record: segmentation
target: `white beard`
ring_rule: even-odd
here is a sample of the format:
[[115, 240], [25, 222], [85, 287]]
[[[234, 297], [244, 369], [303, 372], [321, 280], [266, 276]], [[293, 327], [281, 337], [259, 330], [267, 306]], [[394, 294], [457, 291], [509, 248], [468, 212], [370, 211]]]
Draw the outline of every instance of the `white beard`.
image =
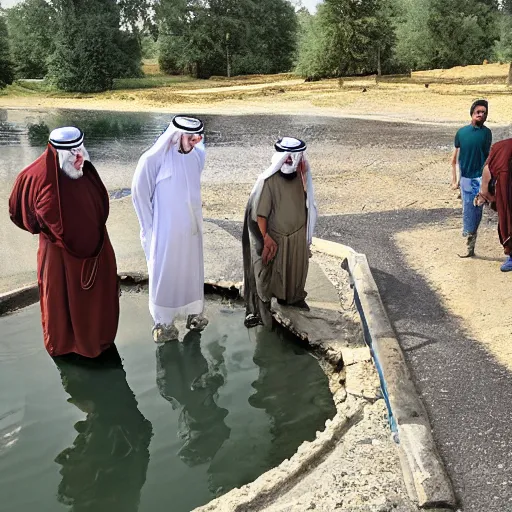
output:
[[285, 174], [292, 174], [296, 172], [302, 156], [302, 152], [297, 152], [299, 153], [293, 153], [290, 155], [292, 160], [292, 164], [283, 164], [281, 168], [281, 172]]
[[82, 177], [83, 175], [83, 169], [81, 169], [77, 170], [69, 160], [68, 160], [61, 166], [62, 170], [66, 175], [72, 179], [78, 179]]
[[69, 151], [65, 150], [57, 150], [59, 158], [59, 164], [62, 170], [66, 175], [72, 179], [80, 179], [83, 175], [83, 165], [87, 159], [89, 161], [89, 155], [87, 151], [83, 145], [79, 148], [81, 152], [83, 157], [83, 162], [79, 170], [73, 166], [76, 160], [76, 156]]

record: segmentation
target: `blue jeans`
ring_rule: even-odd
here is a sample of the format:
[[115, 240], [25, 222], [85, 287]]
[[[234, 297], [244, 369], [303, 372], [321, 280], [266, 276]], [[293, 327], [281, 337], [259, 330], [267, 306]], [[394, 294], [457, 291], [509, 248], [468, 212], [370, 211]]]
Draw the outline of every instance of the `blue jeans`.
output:
[[480, 178], [468, 178], [460, 177], [460, 183], [461, 195], [463, 206], [463, 231], [462, 235], [465, 236], [476, 233], [482, 218], [483, 206], [474, 206], [473, 202], [479, 191], [482, 179]]

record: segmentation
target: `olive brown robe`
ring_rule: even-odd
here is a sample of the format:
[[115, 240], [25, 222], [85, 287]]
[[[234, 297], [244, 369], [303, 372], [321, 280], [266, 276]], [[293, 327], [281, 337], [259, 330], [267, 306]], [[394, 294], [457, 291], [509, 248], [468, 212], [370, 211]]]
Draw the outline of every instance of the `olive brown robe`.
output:
[[[303, 183], [299, 176], [291, 180], [284, 178], [278, 171], [265, 180], [258, 202], [249, 201], [246, 211], [242, 244], [244, 256], [244, 294], [246, 302], [247, 314], [253, 314], [260, 317], [265, 324], [269, 325], [268, 305], [273, 297], [285, 301], [290, 305], [306, 298], [305, 284], [309, 265], [309, 256], [307, 230], [308, 218], [306, 204], [306, 196]], [[267, 231], [277, 244], [277, 252], [275, 258], [265, 266], [262, 261], [263, 239], [252, 211], [254, 207], [256, 211], [256, 216], [267, 218]]]
[[106, 229], [106, 223], [109, 212], [109, 199], [108, 194], [95, 168], [89, 161], [84, 161], [83, 176], [75, 180], [70, 178], [59, 169], [57, 151], [49, 144], [47, 149], [40, 157], [21, 172], [15, 182], [9, 201], [10, 218], [18, 227], [39, 236], [39, 248], [37, 256], [37, 270], [44, 341], [48, 353], [53, 357], [73, 353], [92, 358], [99, 355], [113, 343], [117, 331], [119, 312], [119, 298], [116, 260]]
[[280, 173], [276, 173], [265, 181], [257, 209], [257, 216], [267, 218], [267, 231], [270, 237], [277, 243], [278, 249], [275, 257], [268, 265], [261, 268], [263, 295], [270, 298], [275, 297], [291, 304], [306, 298], [305, 285], [309, 264], [308, 250], [306, 236], [306, 227], [307, 217], [304, 188], [301, 180], [298, 176], [292, 180], [285, 179]]

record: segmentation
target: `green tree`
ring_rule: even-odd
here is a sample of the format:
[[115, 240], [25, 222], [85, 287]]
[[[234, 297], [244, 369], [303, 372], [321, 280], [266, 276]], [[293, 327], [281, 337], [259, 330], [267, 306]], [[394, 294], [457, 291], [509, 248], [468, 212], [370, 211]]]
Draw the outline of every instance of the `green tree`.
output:
[[[286, 0], [226, 0], [162, 0], [157, 9], [157, 18], [159, 25], [159, 58], [161, 69], [169, 73], [187, 72], [204, 78], [214, 75], [225, 75], [231, 73], [267, 73], [289, 70], [293, 62], [297, 24], [294, 9]], [[271, 11], [272, 17], [266, 16]]]
[[503, 62], [512, 61], [512, 0], [504, 0], [501, 5], [499, 20], [499, 39], [495, 43], [493, 49], [493, 60]]
[[459, 65], [478, 64], [491, 57], [493, 43], [498, 37], [498, 0], [431, 0], [429, 16], [427, 24], [430, 39], [433, 43], [433, 54], [431, 66], [445, 68]]
[[10, 56], [10, 52], [9, 45], [7, 25], [5, 20], [4, 13], [0, 6], [0, 87], [4, 87], [7, 84], [11, 84], [14, 78], [13, 67]]
[[115, 0], [53, 0], [58, 14], [58, 29], [55, 39], [55, 50], [49, 62], [49, 78], [58, 87], [66, 91], [89, 92], [103, 91], [112, 88], [114, 78], [125, 76], [141, 76], [140, 66], [141, 52], [140, 47], [134, 35], [120, 29], [121, 18], [120, 7]]
[[[246, 8], [245, 31], [245, 38], [239, 42], [237, 50], [233, 57], [233, 66], [235, 74], [263, 73], [263, 74], [283, 72], [292, 69], [297, 53], [298, 19], [294, 8], [288, 1], [278, 0], [259, 0]], [[272, 16], [266, 16], [271, 11]]]
[[434, 45], [429, 31], [428, 24], [430, 9], [430, 0], [399, 0], [397, 4], [395, 57], [399, 66], [407, 70], [413, 70], [426, 69], [430, 68], [434, 59]]
[[315, 74], [322, 76], [338, 76], [374, 72], [379, 69], [379, 61], [384, 71], [390, 67], [395, 39], [393, 23], [391, 17], [391, 5], [385, 0], [366, 0], [362, 2], [358, 0], [325, 0], [319, 6], [314, 20], [307, 27], [307, 33], [299, 44], [302, 52], [307, 51], [299, 56], [298, 69], [303, 75], [306, 70], [315, 70]]
[[10, 39], [11, 53], [15, 69], [15, 73], [18, 78], [44, 78], [48, 70], [48, 60], [54, 49], [53, 37], [56, 27], [56, 11], [44, 0], [27, 0], [7, 10], [7, 21]]
[[323, 52], [324, 45], [324, 41], [320, 19], [318, 16], [313, 16], [306, 8], [302, 8], [298, 12], [299, 29], [298, 44], [298, 50], [296, 70], [301, 76], [308, 77], [320, 77], [328, 75], [325, 71], [328, 65]]

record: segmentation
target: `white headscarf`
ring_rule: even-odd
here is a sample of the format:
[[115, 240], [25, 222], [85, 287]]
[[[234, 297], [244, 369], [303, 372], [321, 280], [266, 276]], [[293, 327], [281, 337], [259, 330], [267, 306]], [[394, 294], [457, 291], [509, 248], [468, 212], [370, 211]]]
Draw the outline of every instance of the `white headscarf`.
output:
[[[83, 174], [83, 164], [86, 160], [90, 160], [89, 155], [83, 144], [84, 140], [84, 133], [79, 128], [72, 126], [67, 126], [54, 129], [50, 134], [49, 139], [49, 143], [54, 147], [57, 152], [59, 161], [59, 166], [71, 179], [79, 179]], [[74, 165], [77, 159], [79, 153], [82, 157], [82, 163], [78, 169]]]
[[[167, 167], [162, 165], [168, 150], [173, 146], [179, 146], [182, 134], [190, 134], [199, 133], [196, 129], [203, 126], [202, 122], [194, 118], [190, 118], [181, 116], [176, 116], [165, 131], [157, 140], [152, 147], [148, 150], [140, 157], [135, 174], [143, 165], [149, 172], [149, 173], [156, 176], [156, 183], [164, 179], [169, 178], [172, 174], [172, 167]], [[204, 139], [194, 147], [204, 150]], [[176, 120], [180, 121], [182, 127], [176, 126]]]

